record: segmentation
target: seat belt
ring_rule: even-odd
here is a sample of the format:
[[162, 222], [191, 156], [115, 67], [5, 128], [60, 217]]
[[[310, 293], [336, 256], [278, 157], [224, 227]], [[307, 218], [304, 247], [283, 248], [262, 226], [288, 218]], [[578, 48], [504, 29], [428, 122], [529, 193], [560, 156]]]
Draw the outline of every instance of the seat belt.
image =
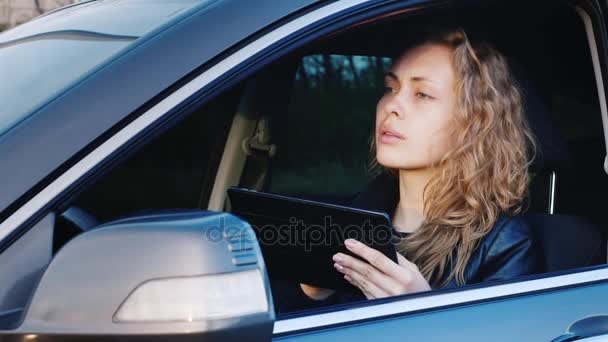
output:
[[270, 128], [268, 119], [263, 116], [258, 122], [256, 127], [255, 134], [251, 137], [245, 138], [242, 143], [242, 147], [247, 156], [247, 158], [239, 185], [240, 187], [257, 190], [263, 189], [269, 169], [271, 158], [276, 154], [277, 146], [270, 143]]

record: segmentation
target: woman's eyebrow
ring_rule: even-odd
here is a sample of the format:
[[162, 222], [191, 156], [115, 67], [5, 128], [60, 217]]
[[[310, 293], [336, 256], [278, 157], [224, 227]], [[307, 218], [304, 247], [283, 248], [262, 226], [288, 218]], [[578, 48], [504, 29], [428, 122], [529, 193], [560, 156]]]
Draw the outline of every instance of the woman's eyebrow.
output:
[[[410, 78], [410, 81], [415, 82], [423, 82], [436, 83], [430, 79], [426, 77], [420, 76], [414, 76]], [[389, 71], [389, 72], [386, 73], [385, 77], [391, 78], [397, 81], [399, 81], [399, 79], [396, 74], [393, 74], [395, 73]]]
[[426, 82], [433, 83], [435, 82], [430, 79], [425, 77], [417, 76], [415, 76], [410, 78], [412, 82]]
[[397, 81], [399, 81], [399, 78], [394, 73], [389, 71], [389, 72], [386, 73], [385, 77], [391, 78]]

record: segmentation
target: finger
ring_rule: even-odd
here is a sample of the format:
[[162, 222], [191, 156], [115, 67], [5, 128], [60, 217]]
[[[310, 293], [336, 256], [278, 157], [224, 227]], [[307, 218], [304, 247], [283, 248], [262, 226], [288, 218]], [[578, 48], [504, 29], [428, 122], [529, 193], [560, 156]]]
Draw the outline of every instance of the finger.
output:
[[349, 282], [354, 286], [358, 288], [365, 296], [368, 299], [373, 299], [377, 298], [375, 295], [369, 292], [367, 287], [363, 286], [356, 281], [351, 277], [348, 275], [344, 275], [344, 279], [345, 279]]
[[384, 274], [379, 270], [370, 264], [366, 262], [345, 254], [341, 253], [337, 253], [333, 258], [336, 263], [336, 267], [339, 271], [344, 273], [344, 269], [351, 269], [355, 271], [378, 284], [379, 285], [391, 281], [390, 277]]
[[410, 261], [401, 254], [399, 253], [397, 253], [397, 257], [399, 265], [405, 266], [410, 268], [411, 269], [418, 269], [417, 265]]
[[380, 252], [354, 239], [347, 239], [345, 242], [346, 247], [352, 252], [360, 256], [366, 260], [372, 265], [387, 275], [401, 282], [406, 283], [410, 281], [410, 277], [408, 272], [404, 272], [403, 268], [398, 264], [394, 262]]
[[367, 299], [388, 297], [390, 294], [385, 291], [378, 286], [362, 275], [356, 272], [349, 272], [347, 275], [356, 283], [358, 288], [369, 298]]
[[[395, 295], [403, 293], [405, 286], [396, 280], [389, 277], [365, 262], [361, 261], [349, 256], [340, 254], [341, 258], [339, 259], [345, 261], [342, 263], [336, 263], [335, 268], [343, 274], [359, 279], [364, 278], [367, 283], [371, 283], [376, 287], [382, 289], [382, 291], [388, 295]], [[357, 272], [357, 276], [353, 275]]]
[[362, 290], [357, 282], [349, 276], [348, 275], [344, 275], [344, 279], [346, 280], [352, 285], [358, 288], [364, 294], [367, 299], [374, 299], [374, 298], [370, 293], [366, 293], [368, 292]]

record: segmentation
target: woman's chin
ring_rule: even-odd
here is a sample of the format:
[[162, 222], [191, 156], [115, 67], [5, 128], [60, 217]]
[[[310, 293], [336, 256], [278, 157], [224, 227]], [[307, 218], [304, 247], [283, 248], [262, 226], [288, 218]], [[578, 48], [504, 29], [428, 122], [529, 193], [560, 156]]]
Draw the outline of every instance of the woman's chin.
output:
[[377, 162], [382, 166], [389, 169], [400, 169], [407, 168], [407, 165], [404, 165], [403, 158], [399, 158], [387, 156], [379, 155], [379, 153], [376, 157]]
[[376, 159], [380, 165], [390, 169], [400, 169], [407, 165], [407, 161], [402, 159], [405, 153], [401, 151], [393, 151], [388, 149], [382, 148], [377, 148], [376, 151]]
[[384, 158], [378, 154], [376, 157], [378, 164], [385, 168], [390, 169], [407, 171], [408, 170], [416, 170], [427, 169], [430, 165], [426, 163], [422, 163], [411, 160], [403, 160], [403, 157], [399, 158], [395, 157], [396, 158], [387, 158], [385, 155]]

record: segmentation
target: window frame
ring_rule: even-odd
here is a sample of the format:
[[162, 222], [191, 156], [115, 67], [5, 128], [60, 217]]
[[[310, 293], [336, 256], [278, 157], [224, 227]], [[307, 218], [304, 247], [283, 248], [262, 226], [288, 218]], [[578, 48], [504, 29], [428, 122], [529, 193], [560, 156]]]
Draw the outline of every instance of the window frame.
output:
[[[353, 23], [359, 23], [381, 14], [426, 9], [426, 3], [435, 4], [430, 1], [406, 1], [396, 4], [390, 1], [360, 0], [344, 0], [323, 5], [272, 30], [240, 48], [173, 92], [109, 138], [76, 163], [33, 197], [0, 224], [0, 240], [34, 219], [42, 217], [49, 212], [58, 199], [80, 184], [98, 169], [146, 135], [161, 130], [159, 122], [173, 120], [172, 115], [194, 99], [208, 97], [227, 83], [233, 84], [257, 71], [264, 65], [302, 45], [325, 34]], [[595, 267], [579, 269], [573, 271], [547, 274], [510, 281], [469, 286], [451, 290], [441, 290], [370, 301], [312, 315], [282, 319], [275, 322], [274, 337], [282, 336], [306, 330], [326, 328], [330, 326], [377, 319], [397, 315], [405, 315], [474, 302], [487, 301], [608, 281], [608, 264]], [[598, 54], [598, 46], [606, 52], [605, 22], [596, 23], [602, 16], [591, 17], [582, 7], [577, 7], [584, 21], [592, 53], [601, 106], [604, 134], [608, 146], [608, 115], [604, 91], [606, 56]], [[595, 11], [592, 4], [586, 10]]]

